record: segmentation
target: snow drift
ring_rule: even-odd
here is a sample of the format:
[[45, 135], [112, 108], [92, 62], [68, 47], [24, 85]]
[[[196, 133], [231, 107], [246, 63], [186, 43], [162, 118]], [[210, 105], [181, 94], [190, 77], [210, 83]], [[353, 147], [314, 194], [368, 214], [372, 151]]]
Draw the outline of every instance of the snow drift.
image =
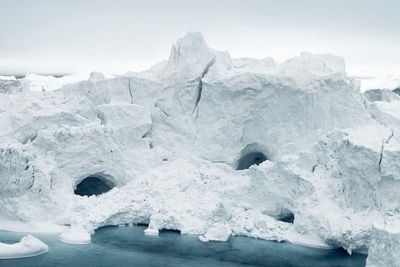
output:
[[[283, 63], [277, 63], [272, 59], [232, 59], [228, 53], [210, 49], [200, 33], [189, 33], [172, 47], [169, 59], [146, 71], [112, 78], [93, 75], [87, 80], [69, 84], [51, 92], [14, 91], [0, 96], [0, 213], [7, 219], [72, 225], [90, 232], [102, 226], [130, 223], [148, 223], [148, 233], [157, 233], [161, 229], [177, 229], [183, 234], [199, 234], [202, 240], [226, 240], [233, 234], [321, 247], [342, 247], [348, 251], [367, 251], [371, 240], [374, 222], [399, 213], [400, 197], [399, 133], [400, 117], [400, 101], [394, 97], [371, 99], [360, 93], [359, 82], [346, 77], [344, 59], [328, 54], [316, 55], [304, 53]], [[73, 194], [79, 184], [88, 177], [95, 177], [113, 186], [107, 192], [85, 196]]]

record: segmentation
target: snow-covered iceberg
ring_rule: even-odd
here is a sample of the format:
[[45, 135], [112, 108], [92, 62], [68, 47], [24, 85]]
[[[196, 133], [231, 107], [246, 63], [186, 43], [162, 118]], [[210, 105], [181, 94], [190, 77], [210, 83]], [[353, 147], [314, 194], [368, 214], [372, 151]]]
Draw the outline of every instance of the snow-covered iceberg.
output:
[[42, 221], [79, 227], [90, 233], [101, 226], [134, 223], [149, 224], [148, 233], [157, 233], [161, 229], [177, 229], [183, 234], [198, 234], [203, 241], [228, 239], [233, 234], [320, 247], [342, 247], [349, 252], [356, 251], [367, 252], [375, 222], [387, 217], [389, 213], [398, 214], [400, 202], [400, 166], [397, 161], [400, 151], [400, 102], [396, 97], [370, 98], [360, 92], [360, 83], [346, 76], [344, 60], [330, 54], [316, 55], [305, 53], [280, 64], [269, 58], [260, 60], [247, 58], [232, 59], [228, 53], [209, 48], [200, 33], [190, 33], [173, 45], [169, 59], [146, 71], [110, 78], [95, 74], [86, 80], [70, 84], [51, 92], [32, 92], [28, 90], [0, 95], [0, 212], [4, 217], [34, 222]]

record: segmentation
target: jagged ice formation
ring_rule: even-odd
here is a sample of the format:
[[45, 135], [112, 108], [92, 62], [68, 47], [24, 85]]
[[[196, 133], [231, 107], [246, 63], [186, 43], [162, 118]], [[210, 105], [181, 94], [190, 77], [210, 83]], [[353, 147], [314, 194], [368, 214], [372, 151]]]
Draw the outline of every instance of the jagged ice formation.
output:
[[[202, 240], [226, 240], [232, 235], [241, 235], [277, 241], [286, 240], [304, 245], [328, 247], [342, 247], [350, 252], [377, 249], [376, 238], [386, 238], [375, 234], [374, 224], [388, 219], [399, 223], [400, 191], [399, 137], [400, 103], [397, 95], [377, 93], [361, 94], [358, 82], [346, 76], [343, 59], [328, 54], [316, 55], [304, 53], [283, 63], [276, 63], [270, 58], [260, 60], [247, 58], [232, 59], [228, 53], [214, 50], [208, 47], [201, 34], [191, 32], [173, 46], [169, 59], [146, 71], [108, 78], [95, 73], [89, 79], [78, 82], [62, 82], [62, 87], [54, 91], [31, 92], [28, 82], [0, 81], [0, 211], [3, 219], [46, 223], [67, 224], [92, 232], [100, 226], [130, 223], [148, 223], [147, 233], [156, 233], [161, 229], [178, 229], [183, 234], [198, 234]], [[89, 196], [74, 194], [78, 186], [90, 176], [110, 186], [103, 192]], [[392, 236], [390, 230], [382, 226], [378, 231], [387, 231], [387, 236]], [[368, 258], [371, 267], [376, 260]], [[398, 241], [398, 234], [390, 238]]]

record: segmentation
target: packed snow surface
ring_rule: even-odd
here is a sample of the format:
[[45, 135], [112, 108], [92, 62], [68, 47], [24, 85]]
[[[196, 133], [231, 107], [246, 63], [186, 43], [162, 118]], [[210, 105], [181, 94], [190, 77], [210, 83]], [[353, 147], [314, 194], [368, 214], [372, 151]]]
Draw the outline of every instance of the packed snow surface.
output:
[[[305, 53], [280, 64], [271, 59], [231, 58], [229, 53], [210, 49], [200, 33], [190, 33], [173, 45], [169, 58], [146, 71], [110, 78], [97, 73], [77, 83], [68, 83], [56, 90], [8, 90], [0, 96], [0, 212], [6, 220], [20, 220], [32, 223], [50, 223], [75, 227], [91, 233], [101, 226], [135, 223], [148, 224], [146, 234], [157, 234], [162, 229], [175, 229], [184, 234], [198, 234], [202, 241], [226, 241], [232, 234], [319, 247], [342, 247], [350, 253], [354, 251], [367, 252], [375, 229], [373, 223], [399, 214], [400, 198], [400, 141], [400, 102], [396, 94], [378, 92], [362, 95], [359, 82], [346, 76], [344, 59], [329, 54], [317, 55]], [[74, 189], [90, 185], [90, 176], [99, 183], [91, 188], [108, 188], [89, 195], [75, 195]], [[75, 239], [75, 234], [67, 232], [62, 239]]]
[[48, 252], [49, 249], [47, 245], [35, 237], [31, 235], [26, 235], [28, 236], [23, 237], [20, 242], [13, 244], [0, 243], [0, 259], [6, 259], [23, 258], [36, 256]]

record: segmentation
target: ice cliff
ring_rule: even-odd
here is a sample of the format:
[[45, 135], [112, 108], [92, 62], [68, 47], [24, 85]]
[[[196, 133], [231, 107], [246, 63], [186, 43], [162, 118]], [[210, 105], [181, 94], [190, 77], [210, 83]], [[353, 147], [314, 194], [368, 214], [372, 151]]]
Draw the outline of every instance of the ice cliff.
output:
[[[190, 33], [173, 45], [169, 59], [156, 65], [147, 71], [109, 78], [95, 72], [89, 79], [74, 83], [69, 82], [55, 91], [32, 92], [27, 85], [21, 91], [14, 80], [0, 82], [0, 213], [3, 219], [69, 225], [91, 231], [105, 225], [140, 223], [148, 224], [147, 234], [157, 234], [160, 229], [178, 229], [183, 234], [199, 234], [201, 240], [227, 240], [231, 234], [324, 247], [341, 247], [349, 252], [374, 250], [371, 255], [379, 255], [380, 242], [398, 242], [398, 235], [373, 225], [388, 219], [399, 223], [400, 191], [400, 102], [398, 96], [373, 97], [361, 94], [358, 81], [346, 77], [344, 59], [328, 54], [316, 55], [305, 53], [280, 64], [271, 59], [231, 58], [229, 53], [210, 49], [200, 33]], [[369, 259], [370, 266], [382, 266], [373, 259]], [[89, 197], [78, 193], [94, 190]], [[386, 231], [384, 235], [376, 234], [377, 231]]]

